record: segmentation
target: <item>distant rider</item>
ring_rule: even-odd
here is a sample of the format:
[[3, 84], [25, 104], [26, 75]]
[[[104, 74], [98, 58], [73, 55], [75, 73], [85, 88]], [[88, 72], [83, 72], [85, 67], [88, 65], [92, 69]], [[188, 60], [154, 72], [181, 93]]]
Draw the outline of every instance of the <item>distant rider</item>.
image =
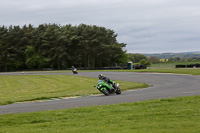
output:
[[73, 65], [72, 67], [72, 71], [74, 74], [78, 74], [77, 70]]
[[76, 69], [73, 65], [72, 67], [72, 70]]

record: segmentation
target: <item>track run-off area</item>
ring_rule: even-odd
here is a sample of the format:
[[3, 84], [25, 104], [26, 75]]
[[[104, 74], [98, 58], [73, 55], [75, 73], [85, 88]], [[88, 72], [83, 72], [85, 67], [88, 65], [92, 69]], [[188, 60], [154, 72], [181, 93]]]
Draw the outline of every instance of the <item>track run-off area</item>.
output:
[[[81, 72], [75, 76], [96, 77], [101, 73], [113, 80], [118, 80], [136, 82], [146, 83], [150, 85], [150, 87], [142, 89], [133, 90], [127, 91], [123, 91], [121, 95], [116, 95], [114, 94], [109, 96], [99, 95], [86, 96], [82, 97], [77, 97], [62, 99], [45, 101], [37, 102], [28, 102], [5, 105], [0, 106], [0, 114], [20, 113], [31, 112], [51, 110], [61, 109], [76, 108], [88, 106], [103, 105], [134, 102], [139, 101], [143, 101], [153, 99], [169, 98], [174, 97], [189, 96], [196, 95], [200, 95], [200, 76], [189, 75], [179, 74], [172, 74], [152, 73], [148, 73], [126, 72]], [[72, 75], [72, 73], [54, 73], [30, 72], [24, 74], [33, 75], [60, 75], [67, 74]], [[0, 73], [0, 75], [18, 75], [22, 73], [12, 72], [14, 73]], [[95, 89], [97, 88], [93, 88], [93, 85], [91, 85], [91, 88]]]

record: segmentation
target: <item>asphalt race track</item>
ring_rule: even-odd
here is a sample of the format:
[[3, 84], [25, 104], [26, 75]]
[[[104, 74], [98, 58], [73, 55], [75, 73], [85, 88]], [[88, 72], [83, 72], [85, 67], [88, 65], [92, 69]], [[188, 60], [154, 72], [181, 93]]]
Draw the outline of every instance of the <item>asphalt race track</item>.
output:
[[[55, 100], [38, 102], [32, 102], [13, 104], [0, 106], [0, 114], [19, 113], [31, 112], [51, 110], [61, 109], [74, 108], [89, 106], [102, 105], [125, 103], [137, 101], [141, 101], [153, 99], [167, 98], [174, 97], [187, 96], [196, 95], [200, 95], [200, 76], [186, 75], [169, 74], [147, 73], [123, 72], [103, 72], [101, 73], [109, 77], [113, 80], [119, 80], [137, 82], [148, 83], [152, 87], [142, 89], [122, 92], [122, 95], [113, 95], [109, 96], [99, 95], [83, 97], [71, 98], [59, 100]], [[97, 77], [100, 72], [80, 72], [77, 76]], [[30, 72], [25, 74], [33, 75], [66, 74], [73, 74], [71, 73], [48, 73]], [[22, 73], [0, 73], [0, 75], [18, 75]], [[91, 85], [91, 89], [97, 89], [92, 87], [94, 86]]]

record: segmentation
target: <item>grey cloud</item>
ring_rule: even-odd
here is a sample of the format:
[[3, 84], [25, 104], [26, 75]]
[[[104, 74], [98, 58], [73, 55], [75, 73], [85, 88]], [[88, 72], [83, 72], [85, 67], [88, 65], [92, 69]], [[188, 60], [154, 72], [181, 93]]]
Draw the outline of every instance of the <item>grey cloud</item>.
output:
[[1, 3], [0, 8], [1, 15], [0, 16], [0, 25], [22, 25], [31, 23], [35, 26], [44, 23], [57, 23], [63, 25], [68, 24], [77, 25], [81, 23], [102, 26], [114, 30], [118, 35], [118, 42], [122, 42], [126, 43], [128, 52], [138, 52], [142, 53], [147, 52], [147, 53], [158, 52], [189, 51], [200, 49], [200, 45], [196, 45], [200, 42], [199, 32], [200, 33], [199, 22], [200, 24], [200, 0], [194, 0], [190, 1], [186, 0], [108, 0], [56, 0], [58, 1], [50, 0], [0, 0]]

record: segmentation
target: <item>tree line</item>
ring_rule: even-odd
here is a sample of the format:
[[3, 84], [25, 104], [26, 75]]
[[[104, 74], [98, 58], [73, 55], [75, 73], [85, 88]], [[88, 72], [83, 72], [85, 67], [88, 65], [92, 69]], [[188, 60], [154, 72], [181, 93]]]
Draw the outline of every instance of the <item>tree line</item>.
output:
[[34, 28], [32, 24], [21, 26], [8, 26], [10, 27], [2, 26], [0, 28], [0, 71], [9, 71], [29, 69], [41, 69], [45, 68], [62, 69], [70, 68], [72, 66], [87, 68], [100, 67], [109, 67], [122, 63], [126, 63], [128, 58], [125, 50], [124, 49], [126, 45], [125, 43], [119, 43], [117, 40], [117, 34], [112, 30], [101, 27], [94, 25], [90, 25], [82, 24], [75, 26], [73, 26], [70, 24], [62, 26], [57, 24], [42, 24]]

